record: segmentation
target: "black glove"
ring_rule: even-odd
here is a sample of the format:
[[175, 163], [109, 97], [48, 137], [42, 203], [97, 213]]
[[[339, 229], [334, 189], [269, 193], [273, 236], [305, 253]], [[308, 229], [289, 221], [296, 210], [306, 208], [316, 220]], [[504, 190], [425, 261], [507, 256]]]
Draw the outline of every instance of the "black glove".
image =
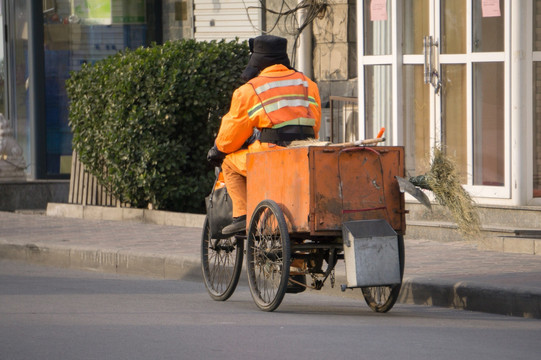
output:
[[253, 144], [256, 141], [260, 139], [260, 136], [261, 132], [256, 128], [254, 128], [253, 131], [252, 135], [247, 139], [241, 147], [241, 149], [247, 149], [249, 145]]
[[222, 163], [224, 158], [225, 158], [226, 154], [222, 152], [217, 149], [216, 145], [215, 145], [208, 151], [207, 155], [207, 159], [210, 163], [212, 165], [216, 167], [220, 167]]

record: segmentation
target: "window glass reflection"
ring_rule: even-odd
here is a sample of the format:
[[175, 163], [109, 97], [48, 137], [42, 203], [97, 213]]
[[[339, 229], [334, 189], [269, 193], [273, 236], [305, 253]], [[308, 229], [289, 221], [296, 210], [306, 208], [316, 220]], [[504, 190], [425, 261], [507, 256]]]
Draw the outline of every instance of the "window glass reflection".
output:
[[[387, 55], [391, 54], [391, 0], [386, 1], [386, 10], [385, 14], [381, 13], [375, 13], [371, 7], [372, 0], [364, 0], [364, 55]], [[386, 20], [382, 20], [382, 18], [386, 18]]]
[[441, 121], [442, 141], [443, 149], [447, 155], [455, 161], [463, 184], [467, 183], [467, 119], [466, 102], [467, 98], [466, 65], [462, 64], [456, 65], [442, 65], [442, 78], [443, 84], [442, 88], [441, 115]]
[[535, 62], [533, 74], [534, 74], [534, 89], [533, 134], [533, 192], [534, 197], [541, 197], [541, 62]]
[[473, 177], [474, 185], [504, 186], [504, 90], [504, 66], [502, 62], [496, 63], [474, 63], [473, 94], [473, 127]]
[[426, 173], [428, 170], [430, 151], [430, 94], [431, 88], [423, 82], [423, 65], [405, 65], [403, 68], [403, 91], [404, 97], [403, 101], [404, 133], [404, 141], [406, 160], [406, 170], [408, 175], [413, 176]]
[[441, 12], [440, 16], [441, 20], [441, 52], [444, 54], [461, 54], [466, 52], [466, 18], [466, 0], [441, 0]]
[[389, 140], [388, 143], [391, 143], [392, 126], [392, 78], [390, 65], [376, 65], [372, 66], [365, 66], [365, 138], [375, 138], [382, 127], [386, 127], [385, 136]]
[[403, 54], [423, 54], [423, 38], [429, 35], [429, 0], [404, 0], [403, 19]]
[[473, 18], [472, 23], [473, 30], [472, 47], [472, 52], [499, 52], [504, 51], [504, 0], [500, 0], [500, 16], [483, 16], [482, 5], [482, 0], [475, 0], [472, 5]]
[[47, 166], [47, 174], [69, 174], [71, 162], [71, 148], [72, 136], [68, 123], [68, 100], [65, 88], [65, 82], [70, 72], [79, 70], [84, 63], [94, 63], [127, 48], [136, 48], [148, 44], [147, 37], [146, 8], [144, 0], [126, 1], [92, 0], [90, 1], [61, 1], [51, 2], [44, 15], [45, 83], [46, 88]]

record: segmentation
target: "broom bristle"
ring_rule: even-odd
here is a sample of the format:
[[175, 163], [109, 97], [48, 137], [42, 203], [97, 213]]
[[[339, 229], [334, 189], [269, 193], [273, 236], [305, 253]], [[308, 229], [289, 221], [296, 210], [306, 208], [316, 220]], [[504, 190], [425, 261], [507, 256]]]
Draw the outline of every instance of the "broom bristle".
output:
[[468, 238], [472, 238], [480, 233], [480, 219], [473, 201], [471, 197], [461, 185], [460, 177], [453, 161], [445, 155], [441, 148], [435, 147], [434, 154], [430, 169], [426, 176], [426, 181], [434, 194], [437, 201], [449, 210], [455, 221], [461, 234]]

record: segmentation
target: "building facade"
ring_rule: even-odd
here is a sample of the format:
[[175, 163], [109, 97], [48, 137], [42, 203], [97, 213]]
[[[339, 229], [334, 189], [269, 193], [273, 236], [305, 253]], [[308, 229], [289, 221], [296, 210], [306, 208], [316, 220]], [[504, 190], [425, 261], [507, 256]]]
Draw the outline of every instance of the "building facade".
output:
[[[27, 179], [60, 178], [70, 176], [71, 136], [68, 124], [68, 107], [64, 84], [70, 72], [78, 70], [82, 64], [95, 62], [120, 50], [185, 38], [204, 40], [238, 38], [242, 40], [266, 32], [288, 37], [296, 67], [314, 78], [319, 85], [326, 108], [332, 96], [355, 98], [355, 123], [347, 128], [348, 138], [371, 138], [384, 126], [387, 144], [405, 145], [408, 176], [425, 173], [433, 146], [442, 146], [456, 161], [463, 175], [463, 183], [478, 203], [517, 206], [541, 205], [541, 0], [346, 0], [326, 1], [238, 0], [86, 0], [0, 0], [3, 46], [0, 50], [1, 82], [0, 112], [11, 122], [16, 139], [25, 153]], [[295, 33], [302, 21], [307, 15], [310, 20], [300, 37]], [[282, 9], [303, 9], [292, 15]], [[325, 109], [325, 122], [330, 116], [329, 110]]]

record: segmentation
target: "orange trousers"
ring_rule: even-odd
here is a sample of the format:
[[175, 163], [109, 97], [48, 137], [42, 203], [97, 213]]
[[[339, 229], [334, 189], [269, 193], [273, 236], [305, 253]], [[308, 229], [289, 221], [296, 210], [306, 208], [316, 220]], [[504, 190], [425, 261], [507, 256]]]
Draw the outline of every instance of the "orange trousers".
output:
[[222, 164], [222, 171], [228, 191], [233, 203], [233, 216], [236, 217], [244, 215], [247, 215], [247, 186], [246, 179], [247, 173], [246, 162], [247, 154], [249, 153], [272, 150], [281, 148], [282, 147], [269, 143], [261, 143], [260, 141], [256, 141], [249, 145], [248, 149], [240, 149], [226, 156]]
[[233, 217], [238, 217], [247, 214], [247, 199], [246, 176], [242, 174], [242, 171], [237, 167], [233, 161], [226, 156], [222, 164], [222, 170], [227, 189], [228, 192], [232, 200], [233, 210]]

